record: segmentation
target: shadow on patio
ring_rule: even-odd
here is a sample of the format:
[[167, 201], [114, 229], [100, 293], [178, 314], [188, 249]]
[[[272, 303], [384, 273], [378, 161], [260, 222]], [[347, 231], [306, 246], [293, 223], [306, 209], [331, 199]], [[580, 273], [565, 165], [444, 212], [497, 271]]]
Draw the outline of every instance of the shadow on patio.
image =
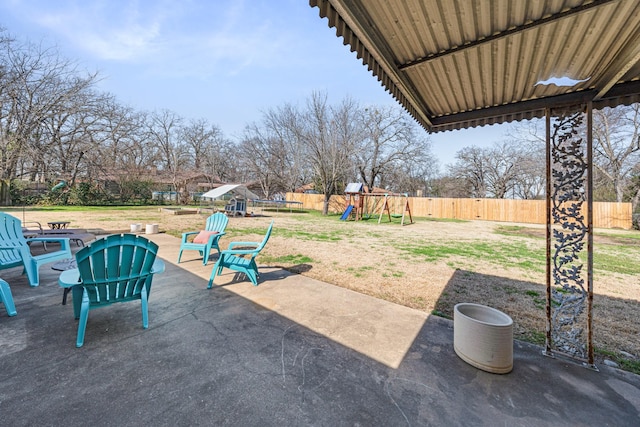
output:
[[640, 409], [640, 377], [603, 366], [600, 374], [564, 361], [542, 357], [539, 347], [515, 342], [513, 371], [505, 376], [486, 373], [464, 363], [453, 353], [453, 322], [277, 269], [265, 269], [258, 288], [225, 269], [212, 291], [205, 288], [212, 267], [190, 258], [175, 266], [179, 240], [167, 235], [153, 235], [167, 264], [166, 272], [155, 277], [150, 299], [150, 329], [142, 330], [139, 306], [132, 302], [90, 312], [84, 348], [75, 348], [76, 323], [71, 305], [61, 306], [62, 290], [56, 285], [57, 273], [44, 266], [39, 288], [30, 288], [18, 268], [3, 271], [1, 276], [11, 284], [18, 314], [10, 319], [0, 306], [0, 412], [3, 424], [10, 425], [342, 425], [617, 425], [636, 425]]

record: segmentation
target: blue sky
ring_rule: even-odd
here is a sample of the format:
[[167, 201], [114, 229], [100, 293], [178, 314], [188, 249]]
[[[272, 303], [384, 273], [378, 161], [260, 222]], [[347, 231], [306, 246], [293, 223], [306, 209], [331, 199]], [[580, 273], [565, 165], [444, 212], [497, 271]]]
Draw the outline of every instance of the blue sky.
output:
[[[348, 95], [365, 105], [397, 105], [396, 101], [384, 89], [328, 25], [326, 19], [319, 19], [317, 8], [310, 8], [307, 0], [99, 0], [0, 0], [0, 26], [19, 39], [57, 47], [63, 56], [78, 63], [81, 69], [100, 72], [99, 88], [114, 95], [123, 103], [141, 110], [169, 109], [187, 118], [203, 118], [220, 127], [229, 138], [237, 138], [246, 124], [259, 121], [263, 111], [286, 103], [301, 104], [315, 91], [325, 91], [333, 103]], [[485, 146], [502, 139], [507, 127], [495, 126], [430, 135], [434, 151], [442, 165], [453, 162], [456, 151], [468, 145]]]

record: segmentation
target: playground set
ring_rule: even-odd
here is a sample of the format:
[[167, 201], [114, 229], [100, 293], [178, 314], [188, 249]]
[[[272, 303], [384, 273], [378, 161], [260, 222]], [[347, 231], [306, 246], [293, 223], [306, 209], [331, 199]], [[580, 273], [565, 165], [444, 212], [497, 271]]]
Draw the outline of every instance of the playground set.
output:
[[380, 224], [385, 212], [389, 222], [394, 218], [401, 218], [401, 225], [405, 224], [406, 216], [408, 213], [409, 223], [413, 223], [408, 197], [407, 193], [365, 193], [363, 184], [357, 183], [349, 183], [345, 190], [345, 210], [340, 219], [345, 221], [351, 219], [356, 221], [364, 219], [378, 218], [378, 224]]

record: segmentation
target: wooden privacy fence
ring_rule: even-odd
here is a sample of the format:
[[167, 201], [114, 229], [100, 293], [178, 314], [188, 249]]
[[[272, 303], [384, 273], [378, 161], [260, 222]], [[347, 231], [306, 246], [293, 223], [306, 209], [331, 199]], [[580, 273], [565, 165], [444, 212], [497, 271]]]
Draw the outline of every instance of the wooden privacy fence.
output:
[[[481, 199], [408, 197], [408, 199], [411, 212], [414, 217], [423, 217], [444, 218], [468, 220], [482, 220], [506, 222], [546, 224], [546, 200]], [[596, 228], [611, 228], [632, 229], [632, 203], [600, 202], [593, 202], [593, 223]], [[303, 209], [322, 210], [324, 196], [316, 194], [287, 193], [286, 200], [302, 202]], [[342, 213], [345, 208], [345, 197], [341, 195], [333, 195], [330, 200], [329, 211], [333, 213]], [[402, 214], [401, 209], [397, 213]]]

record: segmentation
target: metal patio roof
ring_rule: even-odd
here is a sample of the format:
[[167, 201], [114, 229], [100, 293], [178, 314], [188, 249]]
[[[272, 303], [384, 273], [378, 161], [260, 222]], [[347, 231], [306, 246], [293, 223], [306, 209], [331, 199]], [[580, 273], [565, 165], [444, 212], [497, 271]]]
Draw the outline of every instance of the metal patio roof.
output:
[[[640, 0], [309, 0], [310, 6], [318, 8], [320, 16], [328, 19], [328, 23], [393, 96], [425, 129], [434, 132], [508, 122], [545, 116], [545, 107], [558, 107], [592, 101], [595, 108], [640, 102]], [[537, 84], [539, 81], [565, 77], [580, 81], [572, 86]]]

